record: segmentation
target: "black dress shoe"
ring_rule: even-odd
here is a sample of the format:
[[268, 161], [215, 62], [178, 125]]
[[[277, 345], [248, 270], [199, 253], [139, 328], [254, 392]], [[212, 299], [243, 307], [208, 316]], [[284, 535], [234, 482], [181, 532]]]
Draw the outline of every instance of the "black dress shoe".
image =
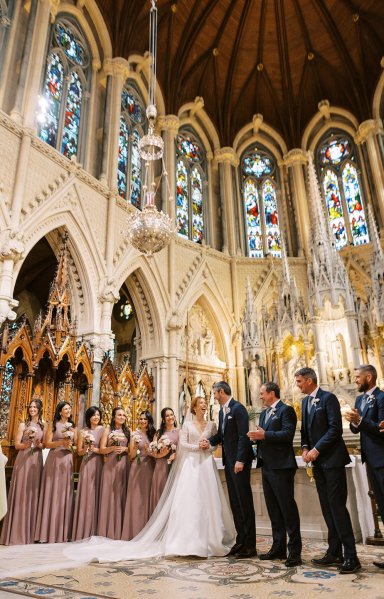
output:
[[384, 569], [384, 561], [373, 561], [373, 564], [377, 567], [381, 569]]
[[264, 560], [287, 559], [286, 558], [286, 552], [270, 549], [267, 553], [261, 554], [259, 555], [259, 559]]
[[361, 565], [360, 562], [357, 557], [355, 558], [345, 558], [344, 562], [340, 565], [338, 569], [340, 574], [349, 574], [355, 572], [360, 569], [361, 569]]
[[255, 548], [252, 548], [242, 547], [238, 552], [233, 555], [237, 559], [245, 559], [255, 557], [257, 556], [257, 552]]
[[302, 560], [300, 555], [295, 555], [297, 556], [291, 555], [286, 559], [285, 564], [286, 567], [293, 567], [302, 565]]
[[343, 558], [340, 556], [335, 556], [327, 552], [326, 552], [324, 556], [319, 558], [314, 558], [311, 560], [312, 564], [322, 566], [339, 566], [343, 564]]
[[235, 554], [242, 549], [243, 545], [239, 543], [236, 543], [231, 549], [227, 555], [225, 556], [231, 556]]

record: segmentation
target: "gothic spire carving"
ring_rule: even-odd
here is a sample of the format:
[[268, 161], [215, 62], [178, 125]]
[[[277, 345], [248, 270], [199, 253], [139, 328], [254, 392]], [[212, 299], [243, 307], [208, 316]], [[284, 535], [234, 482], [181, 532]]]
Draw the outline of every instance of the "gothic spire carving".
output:
[[247, 276], [246, 283], [246, 294], [244, 312], [242, 327], [242, 349], [243, 353], [247, 358], [254, 357], [255, 354], [260, 353], [261, 349], [261, 336], [259, 331], [257, 313], [254, 304], [254, 297], [249, 275]]
[[310, 309], [315, 311], [322, 308], [325, 297], [330, 297], [333, 306], [338, 305], [340, 296], [345, 299], [346, 309], [354, 310], [354, 297], [348, 275], [342, 259], [335, 246], [335, 240], [330, 228], [328, 219], [325, 214], [323, 201], [320, 190], [311, 152], [308, 152], [308, 174], [307, 181], [309, 205], [311, 210], [311, 216], [313, 229], [312, 252], [312, 260], [308, 260], [308, 270]]
[[371, 308], [376, 326], [382, 326], [384, 323], [384, 253], [381, 244], [375, 220], [371, 206], [368, 204], [367, 208], [368, 216], [368, 223], [373, 252], [372, 253], [371, 271], [372, 285], [372, 293], [367, 292], [368, 301], [368, 307]]

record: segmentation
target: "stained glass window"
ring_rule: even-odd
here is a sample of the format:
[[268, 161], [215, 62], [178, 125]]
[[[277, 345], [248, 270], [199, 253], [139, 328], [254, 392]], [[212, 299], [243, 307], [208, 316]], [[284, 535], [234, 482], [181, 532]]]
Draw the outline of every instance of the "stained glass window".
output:
[[277, 204], [276, 190], [272, 181], [268, 179], [265, 182], [262, 187], [262, 192], [266, 229], [266, 235], [268, 251], [273, 257], [281, 257], [281, 242]]
[[84, 119], [84, 96], [90, 74], [89, 67], [89, 55], [84, 38], [80, 32], [70, 20], [61, 19], [54, 24], [52, 31], [43, 91], [38, 104], [38, 132], [41, 139], [62, 152], [66, 157], [79, 156], [79, 150], [81, 124]]
[[206, 182], [206, 177], [203, 166], [204, 160], [204, 153], [201, 145], [189, 132], [185, 132], [176, 136], [176, 154], [177, 158], [176, 171], [176, 214], [178, 235], [187, 239], [190, 239], [196, 243], [202, 243], [205, 234], [204, 221], [204, 186]]
[[247, 250], [249, 257], [260, 258], [270, 253], [273, 257], [281, 257], [281, 235], [279, 223], [277, 197], [277, 189], [274, 175], [275, 171], [275, 160], [265, 152], [255, 148], [251, 151], [246, 153], [241, 160], [242, 195], [245, 214]]
[[347, 162], [343, 169], [342, 174], [343, 187], [347, 205], [349, 219], [354, 245], [359, 245], [369, 242], [366, 219], [362, 203], [359, 183], [356, 168], [351, 162]]
[[330, 223], [331, 229], [335, 236], [336, 248], [340, 249], [348, 244], [359, 245], [369, 242], [366, 219], [354, 153], [353, 143], [347, 136], [339, 134], [333, 134], [319, 146], [317, 156], [322, 182], [323, 191]]
[[120, 117], [119, 145], [117, 183], [119, 195], [124, 199], [126, 199], [127, 191], [127, 175], [128, 159], [129, 137], [129, 132], [127, 124], [124, 117]]
[[117, 182], [120, 196], [124, 199], [130, 198], [130, 202], [137, 208], [141, 208], [142, 188], [142, 161], [139, 152], [139, 142], [144, 133], [143, 127], [145, 119], [145, 113], [143, 103], [136, 91], [127, 84], [123, 89], [121, 97], [121, 112], [119, 142], [119, 152]]

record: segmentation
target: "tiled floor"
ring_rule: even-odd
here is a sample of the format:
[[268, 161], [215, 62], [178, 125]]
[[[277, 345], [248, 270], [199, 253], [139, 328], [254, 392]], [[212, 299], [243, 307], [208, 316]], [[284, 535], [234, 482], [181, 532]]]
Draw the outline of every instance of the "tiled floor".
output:
[[[254, 559], [239, 561], [229, 558], [204, 559], [189, 558], [146, 560], [101, 564], [93, 563], [85, 567], [67, 570], [57, 570], [48, 574], [37, 574], [0, 581], [0, 599], [11, 599], [30, 597], [46, 597], [70, 599], [129, 599], [145, 599], [149, 597], [156, 599], [266, 599], [288, 598], [309, 599], [326, 596], [332, 599], [384, 599], [384, 573], [371, 564], [374, 558], [384, 559], [384, 548], [359, 545], [358, 550], [363, 567], [358, 573], [344, 576], [338, 574], [336, 568], [319, 569], [312, 566], [310, 560], [314, 555], [324, 553], [325, 543], [306, 540], [303, 553], [304, 563], [302, 567], [287, 569], [282, 562], [267, 562]], [[270, 538], [258, 537], [258, 549], [261, 553], [269, 548]]]

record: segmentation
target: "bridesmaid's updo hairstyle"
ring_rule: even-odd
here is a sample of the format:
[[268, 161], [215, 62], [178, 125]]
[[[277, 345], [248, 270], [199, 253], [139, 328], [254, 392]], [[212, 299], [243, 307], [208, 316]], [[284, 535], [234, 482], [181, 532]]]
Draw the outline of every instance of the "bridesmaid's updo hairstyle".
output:
[[[174, 416], [174, 412], [172, 408], [168, 407], [164, 407], [161, 411], [161, 423], [159, 428], [157, 432], [157, 437], [160, 438], [164, 433], [166, 428], [166, 424], [165, 419], [167, 411], [171, 411]], [[177, 423], [175, 416], [174, 417], [174, 426], [176, 429]]]
[[[68, 401], [62, 401], [57, 404], [55, 411], [52, 426], [53, 433], [54, 432], [56, 431], [56, 425], [59, 420], [60, 422], [61, 416], [61, 412], [63, 408], [67, 405], [71, 407]], [[73, 427], [75, 427], [75, 423], [70, 416], [67, 421], [72, 424]]]
[[191, 414], [196, 415], [196, 407], [198, 402], [202, 399], [206, 402], [206, 398], [202, 396], [197, 396], [191, 399], [190, 410]]
[[99, 425], [101, 425], [102, 421], [102, 412], [100, 408], [96, 406], [91, 406], [86, 410], [85, 417], [86, 424], [88, 428], [91, 428], [91, 418], [96, 414], [94, 413], [98, 412], [100, 416], [100, 420]]
[[27, 425], [32, 419], [29, 410], [32, 404], [36, 404], [35, 405], [38, 411], [38, 424], [43, 431], [44, 427], [42, 417], [43, 405], [41, 399], [37, 398], [36, 399], [32, 399], [28, 406], [26, 422]]
[[145, 417], [148, 422], [147, 436], [148, 436], [149, 441], [152, 441], [156, 432], [156, 427], [155, 429], [153, 418], [150, 412], [146, 410], [145, 410], [140, 413], [139, 418], [144, 417]]
[[[120, 406], [116, 406], [118, 407], [113, 408], [111, 419], [110, 427], [111, 431], [115, 430], [116, 428], [115, 416], [117, 411], [121, 410], [125, 413], [124, 409]], [[122, 430], [124, 433], [129, 443], [130, 437], [130, 431], [125, 421], [122, 425]]]

